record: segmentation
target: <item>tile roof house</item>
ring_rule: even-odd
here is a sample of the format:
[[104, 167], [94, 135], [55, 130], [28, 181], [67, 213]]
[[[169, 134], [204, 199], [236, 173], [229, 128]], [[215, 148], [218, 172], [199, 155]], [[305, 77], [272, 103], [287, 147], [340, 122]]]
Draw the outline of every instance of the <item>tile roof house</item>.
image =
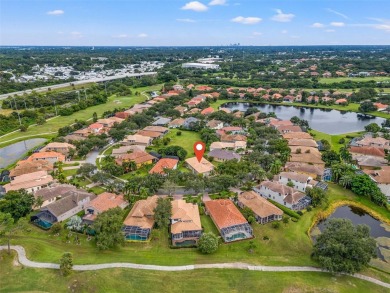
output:
[[165, 127], [159, 126], [148, 126], [143, 129], [145, 131], [158, 132], [165, 135], [166, 134], [168, 133], [169, 129]]
[[366, 146], [377, 147], [386, 149], [390, 149], [390, 141], [382, 137], [372, 137], [368, 135], [366, 135], [363, 139], [359, 140], [356, 141], [356, 145], [359, 146]]
[[168, 124], [168, 127], [171, 128], [178, 128], [184, 125], [185, 119], [181, 118], [176, 118], [178, 119], [175, 119]]
[[29, 158], [28, 156], [27, 161], [31, 161], [44, 160], [48, 161], [54, 164], [54, 163], [59, 161], [61, 162], [65, 162], [65, 157], [63, 154], [56, 152], [40, 152], [36, 153], [33, 153]]
[[103, 212], [113, 208], [119, 207], [119, 208], [123, 209], [128, 206], [128, 202], [124, 200], [123, 194], [117, 195], [113, 193], [106, 192], [99, 194], [96, 198], [92, 199], [89, 203], [84, 206], [85, 216], [83, 217], [83, 221], [91, 225], [95, 220], [97, 216]]
[[363, 172], [370, 176], [371, 179], [375, 182], [376, 182], [379, 188], [386, 197], [387, 197], [388, 201], [390, 200], [390, 166], [382, 166], [380, 170], [363, 170]]
[[155, 139], [163, 137], [164, 133], [159, 132], [155, 131], [142, 130], [138, 130], [136, 134], [151, 138], [154, 140]]
[[348, 102], [348, 100], [344, 98], [340, 98], [342, 99], [337, 99], [335, 102], [336, 105], [343, 104], [347, 104]]
[[214, 109], [212, 107], [209, 107], [204, 109], [200, 112], [202, 115], [208, 115], [214, 112]]
[[375, 169], [379, 167], [382, 167], [387, 166], [388, 163], [386, 159], [380, 157], [357, 154], [353, 154], [352, 157], [352, 161], [355, 161], [359, 168], [364, 169], [362, 170], [369, 169]]
[[187, 108], [187, 107], [182, 106], [178, 106], [173, 109], [179, 111], [182, 116], [188, 109]]
[[195, 174], [201, 174], [204, 176], [209, 176], [212, 172], [214, 169], [214, 165], [204, 158], [203, 157], [199, 163], [198, 159], [196, 157], [192, 157], [185, 160], [185, 161], [189, 169]]
[[305, 132], [287, 132], [282, 134], [282, 137], [287, 140], [294, 139], [312, 139], [312, 137], [309, 133]]
[[44, 207], [51, 203], [55, 202], [55, 201], [72, 194], [71, 192], [77, 191], [77, 189], [75, 186], [68, 184], [56, 184], [56, 183], [41, 189], [35, 192], [34, 196], [36, 199], [40, 196], [43, 202], [43, 204], [38, 208]]
[[292, 153], [290, 156], [289, 160], [290, 162], [309, 163], [314, 165], [318, 165], [322, 167], [325, 167], [325, 163], [322, 160], [320, 156], [319, 158], [316, 154], [310, 153], [305, 153], [297, 154]]
[[127, 154], [125, 154], [117, 156], [115, 160], [116, 164], [120, 165], [122, 166], [124, 162], [128, 162], [133, 161], [137, 166], [137, 168], [142, 167], [140, 166], [145, 165], [152, 164], [156, 159], [156, 158], [148, 153], [143, 151], [135, 151], [135, 152]]
[[312, 139], [298, 138], [293, 138], [288, 140], [288, 145], [291, 146], [302, 146], [316, 148], [318, 147], [318, 145], [315, 140], [311, 138]]
[[164, 126], [169, 124], [171, 120], [170, 118], [161, 117], [159, 118], [151, 124], [154, 126]]
[[257, 222], [261, 224], [265, 224], [269, 222], [282, 219], [283, 211], [253, 191], [242, 192], [238, 197], [238, 205], [241, 209], [246, 207], [252, 210]]
[[235, 142], [215, 142], [211, 143], [210, 147], [210, 151], [211, 151], [219, 149], [227, 149], [236, 151], [242, 149], [246, 150], [247, 142], [245, 141], [237, 141]]
[[311, 199], [304, 194], [304, 193], [294, 189], [279, 182], [268, 181], [264, 181], [259, 185], [253, 188], [254, 191], [263, 197], [272, 200], [293, 210], [301, 210], [307, 207], [311, 203]]
[[322, 154], [321, 153], [318, 149], [318, 148], [313, 147], [299, 146], [289, 146], [290, 149], [292, 154], [307, 153], [309, 153], [316, 156], [318, 158], [322, 158]]
[[183, 124], [183, 127], [186, 129], [190, 129], [192, 126], [193, 125], [201, 120], [198, 119], [193, 117], [189, 117], [187, 118], [186, 118]]
[[384, 104], [380, 103], [373, 103], [374, 105], [377, 109], [377, 111], [385, 111], [388, 107], [389, 109], [389, 105]]
[[85, 137], [73, 134], [69, 134], [65, 136], [64, 139], [66, 142], [71, 143], [73, 142], [85, 140], [88, 137]]
[[111, 117], [103, 119], [99, 119], [98, 118], [97, 123], [103, 125], [103, 127], [107, 127], [110, 128], [114, 126], [115, 124], [119, 124], [124, 121], [124, 119], [117, 117], [113, 116], [115, 117]]
[[216, 130], [224, 128], [223, 127], [224, 123], [221, 121], [213, 119], [213, 120], [208, 121], [206, 125], [208, 128]]
[[123, 230], [126, 240], [137, 241], [145, 241], [149, 239], [151, 231], [154, 225], [154, 209], [156, 208], [158, 196], [155, 195], [144, 200], [140, 200], [136, 202], [124, 221], [124, 226]]
[[170, 218], [171, 224], [171, 237], [173, 246], [190, 246], [197, 245], [199, 238], [202, 233], [202, 227], [199, 213], [199, 209], [197, 204], [188, 203], [181, 199], [177, 200], [172, 200], [172, 213]]
[[73, 132], [74, 137], [75, 136], [77, 136], [81, 137], [86, 138], [90, 135], [94, 133], [93, 132], [91, 129], [87, 128], [83, 128]]
[[241, 159], [241, 156], [235, 152], [222, 149], [214, 149], [208, 153], [208, 157], [214, 158], [215, 161], [219, 162], [223, 162], [235, 159], [238, 161], [242, 160]]
[[94, 194], [88, 193], [84, 191], [79, 190], [75, 191], [71, 191], [72, 194], [62, 198], [42, 208], [39, 213], [31, 217], [31, 222], [40, 227], [44, 229], [49, 229], [53, 224], [57, 222], [61, 222], [68, 219], [83, 210], [86, 205], [93, 199], [96, 197]]
[[29, 161], [25, 160], [21, 160], [16, 164], [15, 168], [11, 170], [9, 176], [12, 180], [17, 176], [36, 172], [41, 171], [45, 171], [50, 172], [54, 169], [53, 165], [54, 164], [49, 161], [43, 160]]
[[40, 189], [46, 187], [54, 181], [53, 177], [46, 172], [48, 171], [38, 171], [36, 172], [30, 173], [17, 176], [9, 183], [4, 186], [6, 192], [16, 190], [23, 189], [33, 194]]
[[358, 147], [352, 146], [349, 148], [349, 152], [353, 155], [364, 155], [378, 157], [384, 158], [386, 154], [384, 148], [374, 147], [370, 146], [366, 146]]
[[277, 127], [284, 126], [293, 126], [293, 123], [289, 120], [276, 120], [272, 119], [269, 124], [272, 127], [276, 129]]
[[149, 172], [149, 174], [156, 174], [154, 173], [161, 174], [165, 174], [164, 169], [175, 170], [179, 161], [178, 159], [168, 158], [162, 158], [157, 162]]
[[287, 162], [285, 166], [285, 171], [290, 172], [294, 172], [306, 175], [314, 179], [318, 179], [321, 180], [324, 174], [325, 169], [323, 166], [315, 165], [307, 163], [293, 162]]
[[125, 138], [121, 143], [123, 144], [121, 145], [136, 145], [147, 146], [151, 145], [152, 141], [152, 138], [150, 137], [137, 134], [133, 134], [135, 135], [130, 135]]
[[294, 125], [290, 126], [291, 125], [281, 125], [283, 126], [279, 126], [276, 128], [281, 134], [288, 133], [302, 132], [302, 128], [299, 126]]
[[253, 232], [252, 228], [244, 217], [237, 208], [232, 201], [225, 199], [220, 199], [216, 200], [205, 201], [205, 208], [206, 212], [211, 218], [218, 229], [225, 243], [226, 242], [231, 242], [251, 238], [253, 237]]
[[74, 145], [67, 143], [53, 142], [48, 144], [39, 151], [42, 152], [57, 152], [67, 156], [71, 148], [75, 150], [76, 148]]
[[97, 134], [101, 132], [103, 130], [104, 126], [103, 124], [99, 123], [94, 123], [92, 124], [87, 127], [92, 133]]
[[228, 142], [247, 141], [247, 137], [245, 135], [237, 134], [224, 134], [226, 135], [221, 135], [221, 142]]
[[278, 175], [278, 180], [280, 184], [286, 185], [290, 182], [294, 183], [294, 188], [302, 192], [305, 192], [307, 187], [313, 187], [310, 183], [313, 179], [313, 178], [307, 175], [294, 172], [282, 172]]
[[138, 151], [145, 151], [146, 146], [136, 145], [130, 145], [128, 146], [122, 146], [116, 149], [113, 149], [112, 152], [112, 156], [116, 157], [121, 155], [130, 153]]

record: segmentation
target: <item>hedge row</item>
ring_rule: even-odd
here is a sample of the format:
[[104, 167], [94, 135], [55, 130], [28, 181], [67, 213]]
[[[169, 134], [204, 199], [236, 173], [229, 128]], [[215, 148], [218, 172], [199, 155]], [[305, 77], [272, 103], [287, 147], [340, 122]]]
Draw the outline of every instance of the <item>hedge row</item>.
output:
[[270, 199], [268, 199], [270, 202], [282, 210], [283, 212], [291, 217], [298, 219], [300, 218], [300, 215], [296, 212], [276, 202]]

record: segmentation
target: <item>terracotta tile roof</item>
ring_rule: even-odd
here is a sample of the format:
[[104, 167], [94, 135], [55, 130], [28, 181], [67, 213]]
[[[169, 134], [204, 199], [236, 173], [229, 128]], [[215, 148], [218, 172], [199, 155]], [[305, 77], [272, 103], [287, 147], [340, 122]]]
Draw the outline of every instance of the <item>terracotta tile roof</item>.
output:
[[201, 162], [198, 161], [196, 157], [192, 157], [185, 160], [186, 163], [196, 171], [196, 172], [201, 174], [209, 172], [215, 169], [214, 168], [214, 167], [212, 163], [211, 163], [207, 160], [203, 158], [202, 158]]
[[160, 174], [164, 174], [164, 169], [173, 169], [178, 164], [179, 160], [170, 158], [162, 158], [157, 162], [149, 172], [149, 174], [153, 174], [156, 173]]
[[113, 149], [112, 151], [112, 155], [115, 156], [121, 155], [137, 151], [145, 151], [145, 146], [137, 145], [131, 145], [127, 146], [122, 146], [116, 149]]
[[287, 171], [291, 171], [301, 173], [311, 174], [315, 174], [319, 176], [323, 176], [324, 172], [324, 167], [322, 166], [309, 164], [309, 163], [289, 162], [287, 162], [285, 166], [285, 168]]
[[322, 164], [320, 165], [326, 164], [322, 161], [323, 160], [314, 154], [308, 153], [302, 153], [300, 154], [291, 154], [290, 157], [290, 162], [299, 162], [317, 164]]
[[49, 161], [44, 160], [30, 161], [23, 160], [18, 162], [15, 168], [10, 171], [10, 177], [13, 177], [31, 173], [39, 171], [52, 171], [53, 169], [53, 165], [54, 164]]
[[277, 129], [280, 133], [289, 132], [302, 132], [302, 128], [299, 126], [291, 125], [293, 126], [287, 125], [280, 125], [282, 126], [278, 126]]
[[238, 141], [234, 142], [213, 142], [210, 146], [210, 150], [219, 149], [238, 149], [240, 148], [245, 149], [247, 144], [246, 141]]
[[202, 116], [203, 115], [205, 115], [210, 114], [214, 112], [214, 109], [211, 107], [209, 107], [204, 109], [201, 111]]
[[152, 131], [140, 130], [136, 132], [138, 133], [137, 134], [144, 136], [153, 138], [157, 138], [161, 136], [163, 134], [160, 132]]
[[150, 131], [155, 132], [164, 133], [168, 132], [169, 129], [165, 127], [159, 126], [148, 126], [143, 129], [145, 131]]
[[100, 129], [104, 127], [104, 125], [100, 123], [94, 123], [90, 125], [89, 124], [88, 128], [93, 129]]
[[206, 126], [210, 128], [215, 128], [222, 124], [223, 126], [223, 122], [218, 120], [212, 119], [214, 120], [209, 120], [211, 121], [207, 122]]
[[172, 121], [167, 125], [169, 126], [182, 126], [184, 124], [185, 120], [184, 118], [179, 118], [177, 119], [176, 119]]
[[230, 134], [226, 134], [221, 136], [221, 142], [228, 142], [245, 141], [245, 142], [247, 141], [247, 137], [244, 135], [237, 134], [235, 135]]
[[139, 227], [145, 229], [152, 229], [154, 225], [154, 209], [156, 209], [158, 196], [154, 194], [154, 196], [148, 198], [144, 200], [140, 200], [135, 203], [133, 207], [124, 221], [124, 225], [129, 226], [134, 226]]
[[273, 215], [283, 215], [283, 211], [278, 208], [264, 198], [260, 196], [256, 193], [253, 191], [247, 191], [249, 192], [244, 192], [239, 195], [238, 197], [238, 201], [240, 202], [245, 206], [251, 209], [254, 213], [262, 218], [267, 217]]
[[349, 148], [350, 153], [360, 154], [372, 156], [383, 157], [381, 158], [385, 157], [385, 150], [384, 148], [380, 148], [368, 146], [357, 147], [353, 146]]
[[302, 150], [301, 151], [301, 153], [307, 153], [307, 152], [313, 155], [314, 155], [319, 158], [322, 158], [322, 156], [318, 148], [313, 147], [299, 146], [289, 146], [291, 153], [296, 154], [298, 149]]
[[39, 172], [35, 172], [15, 177], [11, 182], [5, 185], [4, 186], [7, 192], [11, 190], [27, 189], [40, 186], [47, 185], [53, 181], [53, 180], [52, 176], [47, 174], [47, 171], [37, 171]]
[[122, 195], [117, 195], [113, 193], [105, 192], [101, 194], [100, 194], [95, 198], [86, 206], [86, 208], [91, 207], [100, 212], [100, 213], [108, 210], [109, 209], [119, 207], [123, 209], [124, 208], [129, 204], [124, 200], [124, 196], [121, 194]]
[[290, 133], [286, 133], [282, 134], [283, 138], [288, 140], [291, 139], [312, 139], [312, 137], [309, 133], [303, 132], [288, 132]]
[[380, 184], [390, 184], [390, 166], [382, 166], [380, 170], [363, 170], [363, 172], [364, 172], [368, 175], [376, 182]]
[[209, 91], [213, 89], [212, 87], [206, 86], [196, 86], [196, 90], [203, 91]]
[[184, 232], [185, 231], [195, 231], [202, 230], [198, 206], [195, 204], [187, 203], [183, 200], [172, 200], [172, 212], [171, 219], [178, 220], [180, 221], [171, 225], [171, 233], [175, 234]]
[[53, 142], [48, 144], [39, 151], [41, 152], [45, 152], [51, 149], [73, 149], [77, 148], [73, 145], [68, 143], [55, 142]]
[[272, 120], [270, 123], [270, 125], [275, 127], [282, 126], [293, 126], [293, 123], [289, 120]]
[[51, 159], [55, 159], [58, 161], [64, 162], [65, 161], [65, 157], [63, 154], [56, 152], [37, 152], [39, 153], [34, 153], [26, 160], [29, 161], [40, 160]]
[[373, 137], [367, 136], [362, 139], [358, 141], [356, 141], [356, 144], [360, 146], [377, 146], [384, 147], [389, 146], [390, 141], [382, 137]]
[[357, 164], [361, 167], [382, 167], [387, 165], [387, 160], [383, 158], [371, 156], [364, 155], [358, 154], [352, 154], [352, 159], [355, 161], [357, 161]]
[[219, 199], [215, 200], [206, 201], [205, 204], [206, 209], [209, 213], [214, 222], [220, 231], [223, 227], [224, 228], [236, 225], [248, 223], [244, 217], [240, 212], [236, 206], [229, 200], [225, 199]]
[[134, 144], [149, 144], [151, 141], [151, 137], [141, 135], [137, 134], [133, 135], [130, 135], [125, 138], [124, 142], [134, 142]]
[[317, 148], [318, 146], [318, 145], [314, 139], [298, 139], [295, 138], [288, 140], [288, 145], [291, 146], [301, 146]]
[[377, 109], [386, 109], [390, 106], [385, 104], [379, 103], [373, 103], [375, 107], [376, 105]]
[[234, 126], [226, 126], [228, 127], [224, 127], [220, 130], [222, 130], [226, 132], [238, 131], [242, 131], [243, 129], [242, 127]]
[[135, 151], [135, 152], [118, 156], [116, 160], [117, 164], [122, 165], [123, 162], [126, 161], [133, 161], [137, 164], [142, 164], [151, 161], [155, 160], [155, 157], [154, 157], [146, 152], [142, 151]]

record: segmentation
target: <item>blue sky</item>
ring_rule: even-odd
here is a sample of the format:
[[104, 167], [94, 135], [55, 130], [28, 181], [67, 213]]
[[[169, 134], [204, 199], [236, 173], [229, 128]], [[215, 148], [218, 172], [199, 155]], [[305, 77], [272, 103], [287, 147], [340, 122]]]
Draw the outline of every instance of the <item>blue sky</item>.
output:
[[179, 0], [0, 0], [0, 45], [71, 45], [154, 46], [182, 46], [225, 45], [233, 43], [244, 45], [295, 45], [390, 44], [390, 1], [386, 0], [253, 0], [209, 0], [205, 1]]

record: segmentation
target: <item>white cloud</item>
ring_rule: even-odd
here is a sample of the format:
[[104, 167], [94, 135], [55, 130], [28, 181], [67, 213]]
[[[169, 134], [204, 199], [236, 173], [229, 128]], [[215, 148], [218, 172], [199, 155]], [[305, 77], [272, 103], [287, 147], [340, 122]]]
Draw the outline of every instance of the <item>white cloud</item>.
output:
[[125, 38], [129, 38], [129, 35], [125, 34], [121, 34], [112, 36], [114, 38], [124, 39]]
[[224, 5], [226, 5], [226, 0], [213, 0], [207, 5], [211, 6]]
[[341, 22], [331, 22], [330, 25], [336, 27], [344, 27], [345, 25], [345, 23]]
[[192, 23], [196, 22], [196, 21], [192, 19], [187, 18], [185, 19], [176, 19], [176, 21], [181, 22]]
[[271, 20], [279, 22], [290, 22], [295, 16], [296, 15], [289, 13], [291, 14], [283, 13], [281, 9], [276, 9], [276, 13], [278, 13], [272, 17]]
[[348, 16], [342, 13], [329, 8], [328, 7], [327, 11], [342, 17], [342, 18], [346, 19], [350, 19]]
[[145, 33], [141, 33], [137, 36], [140, 38], [145, 38], [149, 36]]
[[287, 34], [289, 32], [286, 30], [282, 30], [281, 33], [283, 34]]
[[233, 22], [244, 24], [250, 24], [250, 25], [258, 23], [262, 21], [262, 19], [258, 17], [247, 17], [239, 16], [230, 20]]
[[330, 32], [335, 32], [335, 30], [333, 29], [326, 29], [325, 32], [332, 33]]
[[197, 12], [201, 12], [209, 10], [208, 9], [208, 7], [202, 3], [198, 1], [193, 1], [184, 5], [181, 9], [184, 10], [192, 10]]
[[383, 30], [387, 32], [390, 32], [390, 24], [377, 24], [379, 25], [375, 25], [374, 28], [381, 30]]
[[317, 23], [313, 23], [311, 26], [311, 27], [316, 28], [321, 28], [325, 27], [325, 25], [321, 23], [315, 22]]
[[254, 37], [255, 36], [260, 36], [264, 34], [261, 32], [253, 32]]
[[47, 14], [50, 15], [60, 15], [64, 14], [64, 10], [51, 10], [53, 11], [48, 11]]

